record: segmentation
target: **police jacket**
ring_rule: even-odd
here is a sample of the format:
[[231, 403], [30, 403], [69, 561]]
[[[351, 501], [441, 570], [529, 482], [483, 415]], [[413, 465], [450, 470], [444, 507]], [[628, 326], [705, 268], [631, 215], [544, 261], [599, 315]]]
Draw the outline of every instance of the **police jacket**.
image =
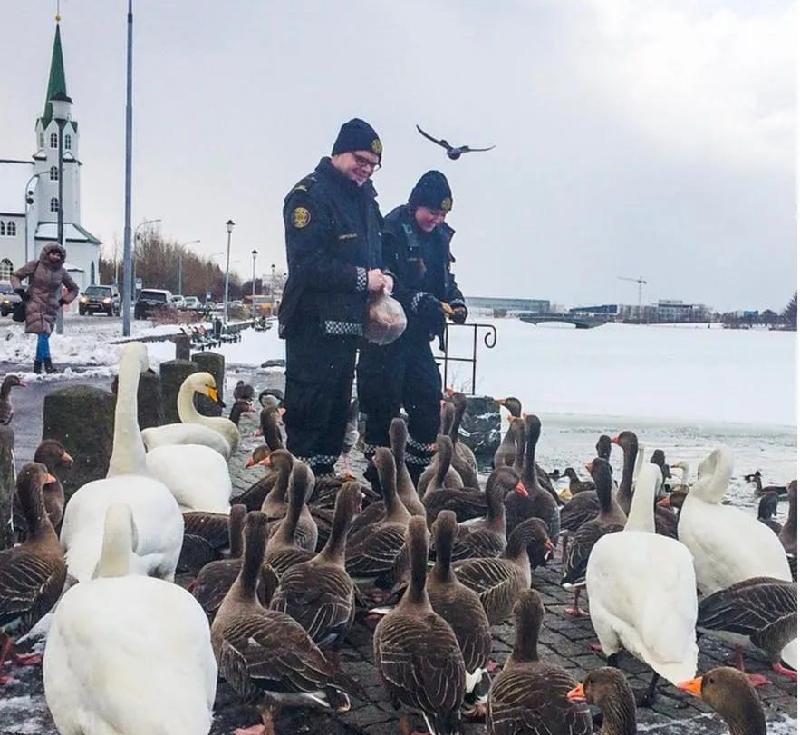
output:
[[441, 302], [466, 307], [464, 298], [451, 271], [451, 263], [455, 261], [450, 252], [450, 242], [455, 231], [448, 225], [442, 222], [430, 233], [423, 232], [418, 226], [409, 205], [405, 204], [396, 208], [385, 217], [383, 225], [382, 242], [383, 266], [395, 277], [393, 296], [402, 304], [408, 320], [407, 335], [429, 338], [443, 335], [445, 323], [443, 314], [432, 320], [430, 314], [424, 315], [417, 308], [423, 295], [428, 292]]
[[284, 338], [299, 327], [316, 326], [325, 334], [361, 336], [367, 297], [367, 271], [380, 266], [381, 219], [374, 188], [369, 180], [360, 187], [337, 170], [326, 156], [320, 162], [314, 171], [299, 182], [284, 200], [284, 222], [288, 276], [279, 313], [279, 334]]

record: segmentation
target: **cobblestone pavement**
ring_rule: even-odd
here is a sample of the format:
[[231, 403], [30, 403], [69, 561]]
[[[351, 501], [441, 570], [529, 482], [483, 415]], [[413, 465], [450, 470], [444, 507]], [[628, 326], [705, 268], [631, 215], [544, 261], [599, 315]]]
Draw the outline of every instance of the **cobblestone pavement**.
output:
[[[342, 716], [320, 711], [284, 709], [277, 723], [277, 734], [314, 733], [329, 735], [381, 735], [398, 732], [396, 714], [389, 703], [372, 662], [372, 630], [362, 619], [357, 618], [342, 656], [343, 670], [360, 682], [366, 697], [352, 696], [352, 710]], [[540, 655], [545, 661], [563, 666], [578, 682], [593, 668], [603, 665], [603, 658], [588, 647], [595, 640], [590, 619], [574, 620], [563, 615], [571, 596], [560, 587], [561, 563], [559, 558], [534, 573], [533, 585], [541, 596], [547, 610], [540, 642]], [[24, 668], [13, 671], [19, 680], [0, 689], [0, 735], [55, 735], [56, 731], [44, 701], [40, 668]], [[659, 689], [660, 696], [652, 709], [640, 709], [638, 713], [640, 728], [661, 735], [710, 734], [727, 732], [721, 721], [702, 703], [663, 682]], [[765, 674], [771, 682], [758, 690], [769, 719], [796, 718], [795, 684], [773, 674], [764, 657], [757, 654], [747, 658], [750, 670]], [[239, 704], [235, 694], [223, 681], [219, 683], [212, 735], [231, 735], [235, 728], [253, 724], [258, 720], [253, 709]], [[241, 492], [259, 477], [260, 468], [244, 469], [244, 462], [249, 452], [259, 441], [254, 435], [257, 414], [244, 416], [241, 425], [243, 437], [240, 450], [230, 461], [235, 493]], [[700, 672], [729, 662], [733, 651], [728, 645], [710, 637], [700, 640]], [[514, 630], [510, 624], [494, 627], [493, 657], [501, 666], [513, 646]], [[635, 690], [646, 688], [650, 677], [649, 669], [624, 653], [620, 662]], [[464, 729], [467, 735], [485, 732], [485, 725], [469, 722]], [[364, 465], [353, 456], [353, 468], [357, 473]], [[259, 376], [258, 387], [263, 390], [263, 376]]]

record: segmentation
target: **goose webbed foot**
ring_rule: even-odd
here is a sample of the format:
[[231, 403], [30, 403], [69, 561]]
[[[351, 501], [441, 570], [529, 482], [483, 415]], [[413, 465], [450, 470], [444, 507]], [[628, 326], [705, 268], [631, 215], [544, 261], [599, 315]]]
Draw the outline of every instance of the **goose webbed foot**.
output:
[[658, 694], [657, 689], [657, 685], [660, 677], [657, 673], [653, 673], [650, 683], [646, 690], [641, 694], [636, 697], [636, 701], [637, 707], [648, 708], [652, 707], [656, 700]]
[[37, 666], [42, 664], [42, 655], [38, 653], [24, 653], [22, 654], [14, 654], [13, 661], [14, 665], [21, 666]]
[[788, 678], [793, 681], [797, 681], [797, 672], [794, 670], [784, 666], [779, 662], [777, 662], [772, 664], [773, 671], [782, 676]]

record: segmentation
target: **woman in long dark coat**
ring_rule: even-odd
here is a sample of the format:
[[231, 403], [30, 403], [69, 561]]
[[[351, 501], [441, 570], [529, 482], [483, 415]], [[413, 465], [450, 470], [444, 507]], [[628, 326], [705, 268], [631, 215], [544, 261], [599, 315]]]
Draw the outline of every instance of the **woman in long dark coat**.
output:
[[[48, 242], [43, 247], [38, 260], [28, 262], [11, 276], [11, 283], [25, 304], [25, 332], [37, 334], [38, 338], [34, 366], [34, 373], [41, 373], [43, 365], [47, 373], [55, 372], [50, 353], [49, 342], [58, 311], [61, 307], [72, 302], [78, 295], [80, 290], [64, 267], [65, 251], [57, 242]], [[28, 288], [24, 289], [21, 282], [28, 279]], [[68, 290], [64, 294], [64, 286]]]

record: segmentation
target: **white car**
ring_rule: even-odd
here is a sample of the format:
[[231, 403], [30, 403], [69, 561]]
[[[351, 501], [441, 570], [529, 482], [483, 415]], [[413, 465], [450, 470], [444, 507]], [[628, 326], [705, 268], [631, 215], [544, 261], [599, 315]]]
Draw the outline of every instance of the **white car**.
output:
[[201, 306], [199, 298], [195, 296], [186, 296], [184, 300], [183, 308], [190, 310], [200, 310]]
[[170, 301], [172, 307], [178, 309], [185, 308], [185, 300], [184, 296], [180, 295], [172, 295]]

